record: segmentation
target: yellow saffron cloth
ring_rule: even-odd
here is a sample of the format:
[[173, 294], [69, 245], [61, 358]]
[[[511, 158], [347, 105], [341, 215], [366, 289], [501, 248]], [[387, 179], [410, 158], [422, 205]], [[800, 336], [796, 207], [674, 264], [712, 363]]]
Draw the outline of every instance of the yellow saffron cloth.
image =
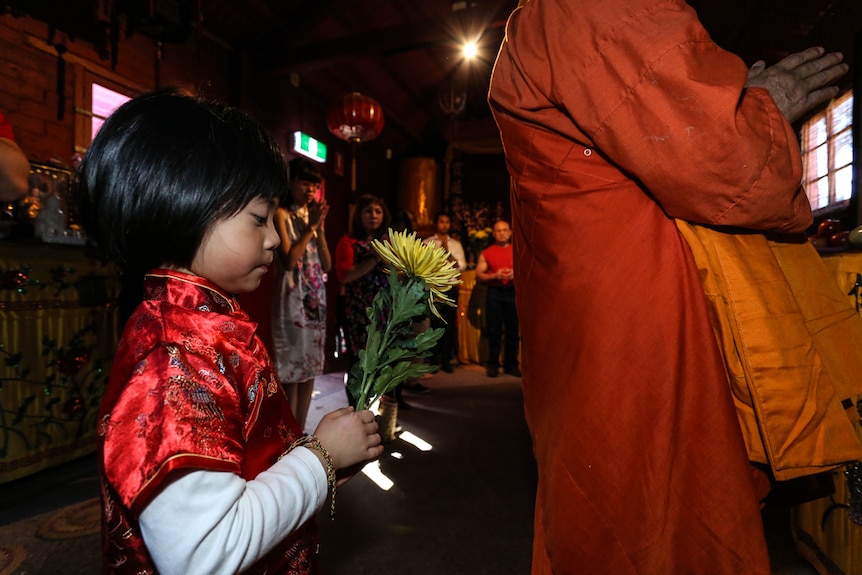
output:
[[797, 241], [774, 241], [759, 233], [728, 233], [678, 220], [676, 225], [691, 248], [709, 304], [711, 319], [724, 358], [742, 431], [751, 461], [769, 464], [778, 481], [821, 472], [862, 457], [862, 446], [852, 426], [852, 417], [858, 417], [851, 398], [862, 392], [862, 320], [812, 246], [802, 238]]

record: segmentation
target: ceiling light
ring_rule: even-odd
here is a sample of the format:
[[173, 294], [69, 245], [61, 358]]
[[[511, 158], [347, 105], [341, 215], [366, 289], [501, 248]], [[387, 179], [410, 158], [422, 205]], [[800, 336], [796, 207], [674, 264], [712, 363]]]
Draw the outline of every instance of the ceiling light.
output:
[[469, 60], [475, 58], [478, 52], [477, 44], [474, 42], [469, 42], [464, 44], [463, 49], [463, 54], [465, 58]]

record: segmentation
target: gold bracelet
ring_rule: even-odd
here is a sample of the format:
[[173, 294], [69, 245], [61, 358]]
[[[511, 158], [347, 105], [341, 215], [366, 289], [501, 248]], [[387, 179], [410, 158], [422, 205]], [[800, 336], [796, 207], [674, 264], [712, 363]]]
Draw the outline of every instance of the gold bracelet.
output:
[[308, 449], [318, 451], [323, 457], [326, 463], [326, 469], [327, 481], [331, 494], [330, 518], [334, 519], [335, 515], [336, 495], [336, 472], [332, 458], [329, 453], [316, 436], [312, 435], [303, 435], [295, 440], [283, 454], [278, 459], [282, 458], [288, 453], [297, 447], [304, 447]]

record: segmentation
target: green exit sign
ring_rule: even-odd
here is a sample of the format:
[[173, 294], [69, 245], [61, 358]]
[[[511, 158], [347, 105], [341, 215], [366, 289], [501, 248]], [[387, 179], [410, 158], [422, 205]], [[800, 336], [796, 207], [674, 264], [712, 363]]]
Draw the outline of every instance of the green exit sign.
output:
[[327, 156], [327, 145], [300, 131], [295, 131], [293, 135], [294, 137], [293, 150], [298, 153], [320, 163], [325, 163]]

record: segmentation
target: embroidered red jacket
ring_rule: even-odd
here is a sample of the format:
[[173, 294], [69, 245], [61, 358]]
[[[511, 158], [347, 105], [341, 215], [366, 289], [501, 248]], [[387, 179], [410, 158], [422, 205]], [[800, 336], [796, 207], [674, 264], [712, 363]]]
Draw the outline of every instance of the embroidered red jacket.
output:
[[[99, 437], [103, 506], [103, 555], [105, 573], [155, 573], [155, 567], [144, 545], [137, 518], [149, 499], [177, 469], [229, 470], [249, 480], [270, 467], [301, 432], [292, 415], [269, 356], [256, 333], [256, 325], [239, 308], [235, 299], [200, 277], [167, 270], [156, 270], [146, 277], [144, 300], [128, 321], [115, 358], [109, 385], [101, 406]], [[315, 572], [316, 530], [310, 522], [296, 531], [247, 572], [303, 574]]]

